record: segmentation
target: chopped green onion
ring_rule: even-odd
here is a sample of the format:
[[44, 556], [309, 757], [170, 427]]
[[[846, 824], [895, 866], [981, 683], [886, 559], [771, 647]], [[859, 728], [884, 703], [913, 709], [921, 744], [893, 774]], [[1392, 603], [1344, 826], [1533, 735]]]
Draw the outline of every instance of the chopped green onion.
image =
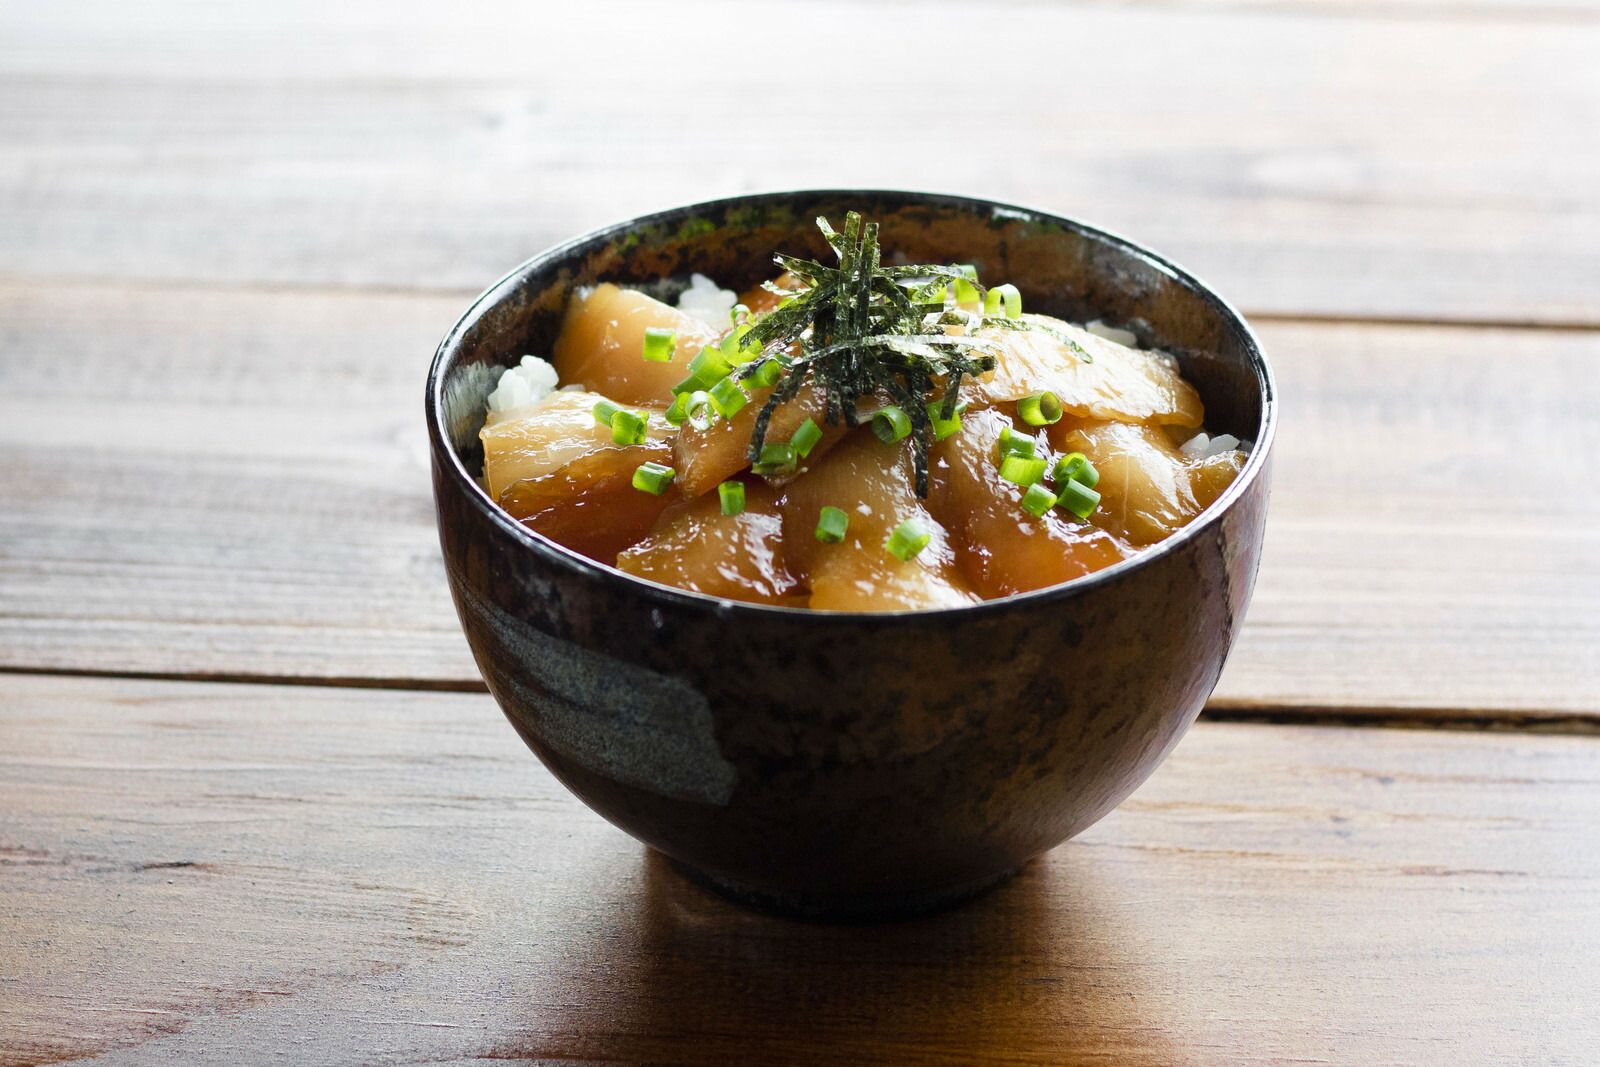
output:
[[690, 375], [689, 381], [693, 382], [696, 389], [708, 389], [718, 381], [726, 377], [733, 369], [733, 365], [717, 348], [707, 347], [689, 362], [688, 368]]
[[931, 541], [931, 533], [924, 530], [913, 520], [906, 520], [900, 524], [884, 542], [885, 549], [892, 555], [904, 562], [908, 562], [916, 557]]
[[1033, 426], [1042, 426], [1058, 422], [1063, 417], [1063, 409], [1057, 396], [1052, 392], [1047, 391], [1025, 397], [1018, 401], [1018, 416], [1026, 423]]
[[846, 512], [836, 507], [824, 506], [821, 510], [814, 534], [818, 541], [831, 544], [841, 543], [848, 529], [849, 517]]
[[962, 425], [961, 416], [967, 409], [968, 405], [964, 402], [957, 404], [951, 418], [947, 419], [942, 417], [944, 402], [943, 398], [929, 402], [926, 406], [928, 417], [933, 428], [935, 441], [941, 441], [959, 431]]
[[990, 289], [985, 293], [983, 308], [985, 315], [994, 316], [1003, 306], [1006, 318], [1021, 318], [1021, 299], [1019, 290], [1012, 284], [1004, 284]]
[[659, 496], [669, 487], [676, 475], [673, 468], [652, 462], [647, 462], [637, 467], [632, 478], [632, 485], [636, 489]]
[[691, 375], [672, 386], [671, 391], [675, 396], [681, 396], [689, 394], [701, 388], [697, 376]]
[[803, 458], [808, 456], [817, 443], [821, 440], [822, 432], [814, 419], [809, 417], [796, 429], [789, 442], [794, 448], [798, 457]]
[[723, 378], [709, 390], [710, 400], [717, 413], [726, 418], [731, 418], [747, 405], [748, 397], [731, 378]]
[[615, 415], [622, 411], [621, 407], [608, 400], [602, 399], [595, 404], [592, 410], [596, 422], [607, 427], [612, 426]]
[[755, 473], [766, 476], [779, 476], [793, 473], [797, 467], [796, 451], [793, 445], [787, 442], [769, 442], [763, 444], [758, 461], [751, 467]]
[[890, 405], [880, 410], [873, 416], [871, 427], [875, 435], [886, 444], [893, 444], [905, 438], [910, 434], [912, 427], [910, 419], [900, 407]]
[[1039, 484], [1034, 484], [1029, 486], [1021, 502], [1022, 509], [1037, 518], [1041, 516], [1057, 503], [1058, 497]]
[[954, 280], [955, 300], [957, 304], [965, 304], [977, 302], [979, 298], [978, 290], [972, 283], [976, 281], [978, 276], [976, 266], [969, 264], [962, 264], [956, 266], [966, 277]]
[[730, 321], [737, 325], [741, 316], [749, 317], [750, 311], [748, 306], [742, 303], [735, 303], [729, 313]]
[[1075, 452], [1062, 457], [1057, 463], [1052, 473], [1052, 478], [1058, 483], [1069, 481], [1075, 481], [1090, 489], [1096, 486], [1100, 477], [1098, 472], [1083, 453]]
[[1035, 450], [1035, 439], [1031, 436], [1018, 434], [1013, 431], [1011, 427], [1007, 426], [1002, 428], [999, 440], [999, 455], [1001, 460], [1010, 455], [1015, 455], [1025, 457], [1033, 457]]
[[730, 480], [719, 484], [718, 489], [721, 511], [722, 515], [729, 516], [738, 515], [744, 511], [746, 492], [744, 484], [738, 481]]
[[759, 346], [752, 344], [744, 344], [743, 339], [752, 329], [751, 323], [737, 324], [722, 340], [719, 345], [720, 354], [732, 364], [746, 363], [760, 354], [761, 350]]
[[613, 417], [611, 423], [613, 443], [625, 446], [643, 444], [646, 439], [648, 416], [620, 409]]
[[1081, 519], [1086, 519], [1095, 510], [1101, 498], [1097, 491], [1076, 480], [1068, 479], [1057, 484], [1060, 491], [1058, 505]]
[[1047, 465], [1047, 460], [1042, 457], [1035, 458], [1016, 455], [1007, 455], [1002, 462], [999, 473], [1003, 479], [1024, 487], [1036, 484], [1043, 478]]
[[676, 393], [672, 404], [666, 411], [664, 417], [669, 424], [676, 427], [680, 427], [688, 420], [688, 404], [691, 394], [686, 392]]
[[693, 429], [701, 431], [709, 430], [714, 423], [715, 413], [710, 395], [702, 390], [689, 394], [686, 406], [687, 421]]
[[769, 359], [760, 364], [749, 378], [759, 386], [764, 387], [770, 387], [776, 384], [783, 375], [784, 368], [776, 359]]
[[670, 362], [675, 351], [677, 336], [677, 332], [671, 328], [650, 327], [645, 330], [643, 346], [643, 360], [659, 362]]

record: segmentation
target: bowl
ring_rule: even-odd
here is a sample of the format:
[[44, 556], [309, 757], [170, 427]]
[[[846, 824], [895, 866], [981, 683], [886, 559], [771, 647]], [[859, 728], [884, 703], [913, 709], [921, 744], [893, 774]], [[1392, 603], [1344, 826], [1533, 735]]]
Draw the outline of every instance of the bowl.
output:
[[[426, 400], [438, 525], [450, 586], [468, 641], [490, 691], [532, 752], [583, 802], [708, 886], [753, 906], [811, 919], [870, 920], [923, 914], [970, 898], [1100, 819], [1145, 780], [1191, 725], [1214, 687], [1249, 601], [1262, 540], [1275, 414], [1273, 376], [1250, 328], [1221, 297], [1157, 254], [1099, 229], [1036, 210], [947, 194], [837, 190], [750, 195], [692, 205], [614, 224], [530, 258], [482, 295], [446, 335], [431, 367]], [[1208, 428], [1256, 442], [1235, 484], [1184, 529], [1127, 561], [1062, 585], [955, 609], [840, 614], [733, 602], [650, 583], [596, 562], [531, 532], [496, 507], [479, 484], [483, 408], [500, 370], [526, 353], [549, 354], [572, 290], [607, 280], [670, 298], [693, 270], [737, 290], [774, 274], [773, 251], [824, 257], [814, 219], [841, 221], [849, 209], [881, 224], [881, 245], [916, 262], [974, 262], [984, 277], [1015, 283], [1031, 311], [1130, 326], [1145, 343], [1172, 351], [1206, 403]]]

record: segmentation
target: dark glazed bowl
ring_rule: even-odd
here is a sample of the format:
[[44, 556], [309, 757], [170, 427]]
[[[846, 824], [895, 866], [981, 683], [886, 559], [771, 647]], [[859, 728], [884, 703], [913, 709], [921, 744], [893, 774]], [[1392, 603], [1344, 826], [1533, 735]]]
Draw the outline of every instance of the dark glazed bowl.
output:
[[[1042, 212], [960, 197], [888, 191], [808, 191], [739, 197], [668, 211], [598, 230], [532, 258], [479, 298], [439, 346], [426, 396], [441, 544], [456, 605], [486, 684], [524, 740], [566, 785], [597, 812], [724, 893], [758, 906], [814, 918], [870, 919], [934, 910], [972, 895], [1100, 819], [1145, 780], [1192, 723], [1215, 684], [1249, 601], [1262, 539], [1275, 411], [1273, 379], [1257, 342], [1238, 314], [1197, 280], [1148, 250], [1096, 229]], [[551, 349], [570, 292], [606, 280], [672, 297], [692, 270], [739, 289], [772, 275], [774, 250], [823, 257], [816, 216], [839, 222], [851, 208], [882, 224], [882, 246], [918, 262], [973, 262], [984, 278], [1013, 282], [1031, 311], [1131, 325], [1146, 343], [1174, 351], [1206, 403], [1208, 428], [1257, 442], [1235, 485], [1186, 529], [1128, 561], [1064, 585], [958, 609], [852, 614], [748, 605], [658, 586], [592, 561], [531, 532], [499, 510], [478, 485], [484, 403], [501, 367]]]

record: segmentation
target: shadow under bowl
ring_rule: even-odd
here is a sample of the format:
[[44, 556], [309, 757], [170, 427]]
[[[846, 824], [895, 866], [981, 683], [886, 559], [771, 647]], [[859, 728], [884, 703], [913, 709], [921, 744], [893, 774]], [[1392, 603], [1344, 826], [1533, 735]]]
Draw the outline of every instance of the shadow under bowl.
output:
[[[1143, 782], [1191, 725], [1215, 685], [1250, 598], [1262, 540], [1276, 405], [1270, 369], [1247, 324], [1202, 283], [1149, 250], [1081, 223], [1024, 208], [953, 196], [889, 191], [803, 191], [738, 197], [649, 215], [585, 235], [528, 260], [477, 300], [441, 343], [429, 378], [426, 402], [440, 538], [452, 593], [473, 653], [490, 690], [529, 747], [580, 799], [614, 824], [696, 872], [701, 881], [752, 905], [810, 919], [898, 918], [956, 904], [1097, 821]], [[830, 613], [726, 601], [638, 580], [532, 533], [496, 507], [478, 484], [484, 404], [503, 367], [552, 348], [571, 292], [606, 280], [672, 299], [693, 270], [739, 290], [774, 274], [773, 251], [823, 258], [815, 217], [840, 221], [849, 209], [881, 224], [881, 246], [914, 262], [975, 263], [982, 277], [1016, 284], [1028, 309], [1079, 321], [1096, 318], [1135, 329], [1143, 343], [1172, 351], [1206, 403], [1208, 428], [1257, 442], [1244, 470], [1224, 495], [1186, 528], [1130, 560], [1064, 585], [960, 608], [914, 612]]]

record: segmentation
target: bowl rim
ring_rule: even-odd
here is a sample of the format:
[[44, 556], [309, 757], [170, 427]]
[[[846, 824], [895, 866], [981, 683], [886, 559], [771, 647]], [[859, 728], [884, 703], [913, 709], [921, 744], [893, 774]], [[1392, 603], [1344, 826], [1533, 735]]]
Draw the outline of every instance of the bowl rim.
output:
[[[721, 617], [749, 613], [867, 625], [903, 623], [915, 619], [1006, 612], [1021, 604], [1079, 597], [1177, 552], [1219, 523], [1265, 472], [1276, 433], [1278, 402], [1276, 381], [1262, 345], [1243, 315], [1203, 280], [1162, 255], [1113, 231], [1037, 208], [979, 197], [921, 190], [874, 188], [806, 188], [755, 192], [670, 207], [601, 226], [550, 246], [515, 267], [477, 296], [440, 341], [429, 369], [424, 406], [433, 460], [458, 493], [462, 493], [501, 532], [537, 556], [580, 577], [625, 586], [632, 594], [682, 610], [710, 611]], [[1213, 307], [1244, 339], [1248, 363], [1261, 395], [1261, 428], [1243, 468], [1224, 492], [1189, 523], [1162, 540], [1113, 565], [1056, 585], [959, 606], [881, 611], [845, 611], [753, 603], [718, 597], [642, 579], [578, 553], [520, 524], [496, 504], [466, 468], [451, 441], [444, 419], [443, 390], [447, 365], [465, 337], [486, 312], [514, 293], [526, 276], [577, 251], [689, 213], [795, 198], [853, 197], [895, 197], [1059, 226], [1123, 251], [1176, 280]]]

